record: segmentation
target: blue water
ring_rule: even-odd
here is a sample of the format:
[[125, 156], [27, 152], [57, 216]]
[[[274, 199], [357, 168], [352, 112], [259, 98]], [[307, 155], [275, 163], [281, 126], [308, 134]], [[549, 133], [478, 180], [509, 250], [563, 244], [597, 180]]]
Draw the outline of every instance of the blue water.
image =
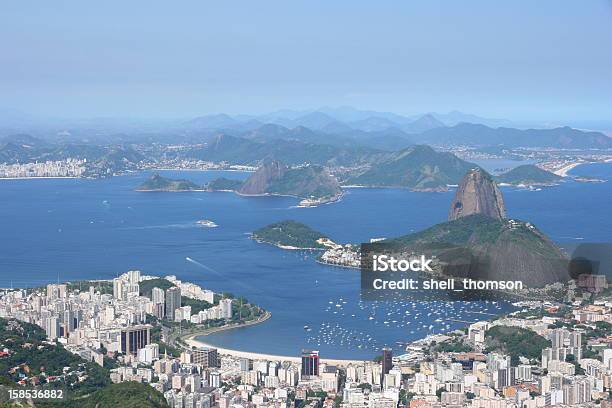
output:
[[[59, 179], [31, 180], [0, 180], [0, 286], [34, 286], [57, 280], [96, 279], [111, 278], [130, 269], [139, 269], [146, 274], [161, 275], [172, 274], [216, 291], [232, 292], [241, 295], [271, 311], [274, 316], [263, 324], [207, 336], [206, 341], [221, 346], [259, 352], [294, 355], [304, 347], [318, 348], [324, 356], [342, 358], [370, 358], [384, 345], [399, 346], [396, 342], [405, 342], [431, 333], [465, 326], [448, 318], [473, 321], [488, 317], [479, 313], [499, 313], [510, 309], [505, 303], [431, 301], [402, 304], [359, 303], [359, 271], [325, 266], [313, 262], [312, 254], [282, 250], [250, 240], [247, 233], [266, 224], [285, 219], [296, 219], [324, 232], [338, 242], [361, 242], [373, 237], [389, 237], [416, 231], [445, 220], [452, 193], [419, 193], [390, 189], [350, 189], [340, 203], [312, 208], [295, 208], [296, 200], [284, 197], [242, 197], [229, 193], [138, 193], [131, 190], [147, 177], [148, 172], [101, 180]], [[532, 222], [562, 245], [580, 242], [611, 242], [612, 222], [609, 216], [612, 199], [612, 183], [568, 183], [536, 191], [503, 188], [510, 216]], [[600, 164], [580, 166], [576, 173], [612, 180], [612, 166]], [[219, 176], [220, 172], [170, 172], [162, 172], [169, 177], [183, 177], [201, 183]], [[210, 229], [197, 226], [193, 222], [204, 218], [214, 220], [220, 227]], [[244, 178], [247, 174], [231, 172], [223, 175], [232, 178]]]

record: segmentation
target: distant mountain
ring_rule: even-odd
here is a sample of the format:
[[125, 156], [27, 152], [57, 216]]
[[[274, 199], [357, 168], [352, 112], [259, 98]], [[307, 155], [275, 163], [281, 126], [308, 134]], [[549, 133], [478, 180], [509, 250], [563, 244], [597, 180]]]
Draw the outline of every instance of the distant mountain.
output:
[[246, 195], [285, 195], [292, 196], [304, 199], [323, 199], [334, 200], [340, 197], [342, 193], [340, 186], [336, 178], [330, 175], [324, 167], [311, 165], [298, 168], [289, 168], [279, 161], [267, 161], [254, 173], [247, 179], [237, 191], [241, 194]]
[[127, 170], [134, 170], [138, 168], [138, 164], [147, 160], [144, 155], [130, 146], [114, 146], [104, 149], [104, 154], [95, 160], [91, 161], [88, 160], [86, 174], [93, 177], [108, 176], [123, 172]]
[[407, 133], [419, 133], [433, 129], [445, 127], [445, 124], [438, 120], [431, 114], [426, 114], [421, 117], [413, 122], [407, 123], [400, 128]]
[[346, 180], [346, 184], [376, 187], [402, 187], [417, 190], [445, 190], [448, 184], [457, 184], [466, 173], [477, 166], [460, 159], [451, 153], [438, 152], [428, 146], [414, 146], [388, 155], [385, 159], [375, 163], [367, 171]]
[[202, 188], [189, 180], [181, 179], [172, 179], [163, 177], [157, 173], [154, 174], [148, 179], [135, 189], [135, 191], [144, 192], [177, 192], [198, 190]]
[[313, 112], [306, 115], [296, 118], [293, 122], [298, 126], [303, 126], [311, 129], [318, 130], [322, 128], [338, 121], [330, 116], [325, 114], [321, 112]]
[[28, 134], [15, 134], [0, 138], [0, 145], [11, 143], [17, 145], [21, 146], [25, 148], [41, 147], [45, 147], [50, 146], [48, 142], [42, 139], [32, 136]]
[[391, 128], [398, 127], [399, 124], [387, 118], [375, 116], [372, 116], [365, 119], [348, 123], [351, 128], [360, 130], [368, 132], [381, 131]]
[[546, 185], [553, 184], [562, 180], [562, 177], [533, 165], [521, 165], [511, 170], [496, 177], [496, 180], [501, 183], [516, 185]]
[[30, 158], [33, 154], [32, 150], [20, 144], [9, 142], [7, 143], [0, 144], [0, 163], [5, 163], [12, 164], [20, 162], [28, 162]]
[[221, 129], [231, 127], [237, 124], [239, 122], [226, 114], [213, 114], [194, 118], [186, 123], [191, 127], [206, 129]]
[[479, 146], [502, 145], [508, 147], [544, 147], [567, 148], [580, 148], [585, 149], [592, 148], [605, 149], [612, 148], [612, 139], [599, 132], [586, 132], [566, 127], [551, 129], [530, 129], [522, 130], [510, 128], [493, 128], [478, 124], [462, 123], [452, 127], [445, 127], [433, 129], [413, 136], [416, 142], [435, 145], [466, 145]]
[[496, 184], [491, 175], [479, 168], [474, 168], [467, 173], [463, 178], [456, 191], [449, 212], [449, 220], [454, 220], [475, 214], [482, 214], [495, 219], [505, 219], [506, 211], [501, 191], [497, 188]]
[[430, 113], [430, 115], [447, 126], [454, 126], [460, 123], [467, 123], [482, 124], [487, 126], [496, 127], [504, 126], [508, 127], [511, 126], [511, 122], [504, 119], [496, 119], [480, 117], [472, 114], [467, 114], [456, 110], [446, 113]]
[[326, 144], [304, 142], [297, 140], [273, 139], [261, 141], [232, 136], [225, 134], [219, 134], [207, 140], [206, 146], [186, 150], [180, 153], [182, 157], [218, 162], [224, 161], [234, 164], [258, 165], [267, 160], [281, 160], [285, 163], [292, 165], [302, 164], [306, 163], [324, 165], [353, 165], [361, 163], [367, 163], [382, 153], [376, 150], [357, 146], [345, 147]]
[[372, 117], [386, 119], [400, 125], [411, 122], [415, 119], [390, 112], [367, 110], [361, 110], [346, 106], [341, 107], [321, 107], [316, 111], [324, 113], [336, 119], [337, 120], [345, 122], [349, 124], [352, 122], [362, 121]]

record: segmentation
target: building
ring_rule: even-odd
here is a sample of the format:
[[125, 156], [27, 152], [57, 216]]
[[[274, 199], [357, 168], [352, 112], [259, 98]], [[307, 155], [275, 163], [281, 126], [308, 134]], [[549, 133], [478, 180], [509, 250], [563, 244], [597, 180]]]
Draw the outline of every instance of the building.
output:
[[151, 325], [137, 325], [121, 329], [120, 342], [120, 351], [124, 354], [131, 354], [136, 355], [139, 349], [143, 348], [150, 343], [150, 335]]
[[231, 319], [232, 317], [232, 299], [221, 299], [219, 303], [221, 310], [222, 317], [225, 319]]
[[388, 374], [392, 367], [392, 349], [386, 347], [382, 349], [382, 365], [381, 380], [381, 384], [383, 384], [383, 380], [385, 375]]
[[151, 295], [152, 302], [155, 304], [164, 304], [165, 302], [165, 293], [163, 289], [156, 287], [155, 286], [152, 290]]
[[165, 314], [167, 319], [174, 321], [175, 319], [175, 312], [177, 308], [181, 307], [181, 292], [179, 287], [174, 286], [167, 289], [165, 293]]
[[200, 349], [191, 350], [192, 355], [191, 358], [191, 363], [201, 365], [205, 368], [219, 367], [218, 353], [216, 348], [211, 348], [205, 347]]
[[304, 349], [302, 352], [301, 361], [302, 359], [301, 376], [306, 377], [319, 376], [319, 351]]

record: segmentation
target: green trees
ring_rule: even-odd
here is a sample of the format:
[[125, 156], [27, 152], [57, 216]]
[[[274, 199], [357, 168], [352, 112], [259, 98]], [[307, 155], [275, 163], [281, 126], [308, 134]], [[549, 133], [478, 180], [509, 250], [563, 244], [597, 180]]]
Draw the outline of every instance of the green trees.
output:
[[531, 330], [516, 327], [502, 326], [494, 326], [485, 333], [487, 348], [487, 352], [500, 351], [511, 356], [512, 360], [512, 364], [518, 364], [519, 360], [519, 355], [531, 359], [540, 359], [541, 355], [541, 350], [551, 346], [551, 342], [543, 337], [538, 335]]

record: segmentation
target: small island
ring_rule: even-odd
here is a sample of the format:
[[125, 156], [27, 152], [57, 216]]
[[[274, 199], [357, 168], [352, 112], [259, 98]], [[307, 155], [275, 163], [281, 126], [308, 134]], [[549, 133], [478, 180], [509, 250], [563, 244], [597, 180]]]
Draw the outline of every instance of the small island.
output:
[[252, 233], [252, 238], [259, 242], [268, 243], [283, 249], [326, 249], [326, 244], [330, 240], [323, 234], [315, 230], [304, 224], [291, 220], [284, 220], [286, 221], [277, 222], [261, 228]]
[[537, 186], [535, 185], [546, 186], [554, 185], [562, 180], [562, 177], [534, 165], [521, 165], [511, 170], [496, 177], [496, 181], [501, 185], [513, 185], [517, 186], [521, 185], [526, 186]]
[[211, 181], [205, 187], [206, 191], [231, 191], [244, 196], [288, 196], [300, 199], [299, 207], [309, 207], [338, 201], [342, 196], [343, 192], [337, 179], [329, 173], [327, 169], [321, 166], [310, 165], [291, 168], [278, 161], [267, 161], [244, 182], [225, 178], [219, 178]]
[[142, 192], [172, 192], [195, 191], [202, 191], [202, 188], [196, 184], [188, 180], [182, 179], [174, 179], [166, 178], [156, 173], [154, 174], [148, 179], [135, 189], [135, 191]]

